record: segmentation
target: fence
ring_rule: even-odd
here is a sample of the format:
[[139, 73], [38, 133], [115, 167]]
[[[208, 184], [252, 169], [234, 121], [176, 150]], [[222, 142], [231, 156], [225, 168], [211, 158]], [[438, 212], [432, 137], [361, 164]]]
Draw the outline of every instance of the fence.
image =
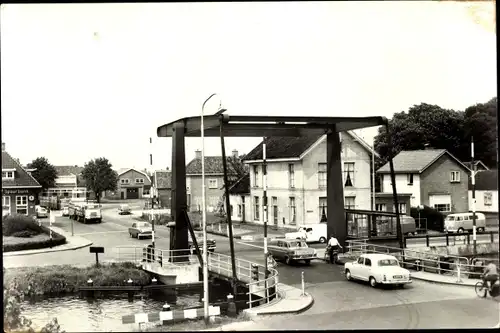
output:
[[[473, 233], [447, 233], [445, 234], [412, 236], [408, 236], [404, 237], [404, 247], [413, 243], [418, 242], [418, 240], [425, 239], [425, 247], [433, 246], [468, 245], [473, 244]], [[498, 231], [490, 231], [488, 232], [476, 232], [477, 239], [477, 243], [491, 243], [498, 242]]]
[[[403, 267], [432, 273], [443, 274], [450, 274], [457, 277], [457, 282], [461, 282], [462, 274], [477, 279], [482, 272], [483, 266], [477, 264], [477, 261], [472, 263], [468, 258], [462, 256], [444, 255], [439, 255], [430, 253], [379, 245], [370, 244], [365, 241], [361, 241], [347, 240], [348, 253], [353, 256], [369, 253], [374, 253], [389, 254], [395, 256], [399, 260]], [[484, 259], [490, 261], [495, 259]]]
[[[264, 302], [268, 303], [273, 300], [280, 297], [278, 287], [278, 271], [270, 267], [267, 279], [265, 276], [265, 266], [243, 259], [235, 258], [237, 280], [243, 282], [248, 286], [248, 292], [247, 294], [249, 298], [247, 303], [250, 308], [257, 302], [261, 302], [261, 299], [252, 299], [252, 294], [257, 294], [262, 293]], [[137, 263], [144, 262], [156, 262], [162, 267], [169, 265], [186, 265], [199, 263], [198, 256], [191, 250], [168, 250], [154, 249], [147, 247], [124, 247], [113, 248], [116, 253], [119, 261], [132, 261]], [[230, 278], [232, 277], [232, 269], [231, 256], [218, 253], [208, 252], [208, 271]], [[257, 272], [256, 277], [254, 272]]]

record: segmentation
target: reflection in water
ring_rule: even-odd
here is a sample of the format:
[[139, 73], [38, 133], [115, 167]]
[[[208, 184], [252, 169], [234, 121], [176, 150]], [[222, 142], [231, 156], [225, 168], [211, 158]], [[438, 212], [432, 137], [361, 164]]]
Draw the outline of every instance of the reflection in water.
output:
[[152, 297], [146, 297], [137, 295], [133, 302], [128, 302], [127, 296], [117, 296], [104, 298], [90, 299], [82, 299], [77, 296], [69, 296], [54, 298], [33, 302], [23, 302], [23, 315], [32, 320], [34, 328], [41, 328], [53, 318], [56, 317], [62, 329], [68, 332], [98, 332], [125, 331], [130, 332], [138, 330], [138, 325], [134, 324], [126, 325], [122, 324], [122, 316], [137, 313], [146, 313], [160, 311], [163, 305], [167, 302], [172, 305], [172, 309], [179, 309], [196, 306], [201, 306], [199, 293], [183, 293], [178, 295], [177, 302], [174, 302], [172, 295], [168, 296], [163, 295]]

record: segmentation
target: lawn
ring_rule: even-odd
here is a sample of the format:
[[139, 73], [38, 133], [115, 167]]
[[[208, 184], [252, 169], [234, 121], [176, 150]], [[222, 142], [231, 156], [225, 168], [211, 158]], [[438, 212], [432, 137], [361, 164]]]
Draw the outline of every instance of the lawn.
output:
[[32, 242], [39, 242], [46, 241], [50, 240], [50, 236], [46, 234], [42, 233], [44, 234], [40, 234], [32, 236], [28, 238], [21, 237], [7, 236], [3, 236], [3, 245], [10, 245], [26, 243], [27, 241]]

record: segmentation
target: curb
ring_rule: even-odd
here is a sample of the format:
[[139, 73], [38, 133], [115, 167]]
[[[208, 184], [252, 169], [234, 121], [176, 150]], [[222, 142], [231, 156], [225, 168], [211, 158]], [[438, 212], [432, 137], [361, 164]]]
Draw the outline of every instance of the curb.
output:
[[411, 275], [412, 279], [429, 282], [432, 283], [449, 285], [453, 285], [463, 287], [473, 287], [475, 286], [475, 282], [473, 285], [461, 283], [444, 281], [438, 281], [426, 278], [418, 277]]
[[311, 308], [314, 304], [314, 298], [308, 293], [306, 293], [306, 296], [310, 298], [310, 299], [307, 305], [300, 309], [291, 311], [285, 311], [267, 312], [263, 312], [255, 313], [254, 315], [255, 317], [259, 316], [268, 315], [273, 315], [292, 314], [299, 314], [306, 311]]

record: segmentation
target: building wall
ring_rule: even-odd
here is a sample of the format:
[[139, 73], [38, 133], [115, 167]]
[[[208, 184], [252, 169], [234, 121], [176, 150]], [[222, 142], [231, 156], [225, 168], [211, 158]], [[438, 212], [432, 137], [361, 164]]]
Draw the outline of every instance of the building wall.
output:
[[[468, 174], [465, 170], [446, 155], [444, 155], [435, 162], [421, 174], [421, 203], [429, 206], [429, 196], [433, 194], [448, 194], [451, 198], [451, 212], [467, 212], [469, 207], [468, 200]], [[460, 171], [460, 182], [454, 183], [450, 182], [450, 171]]]
[[[17, 204], [16, 197], [19, 196], [25, 198], [20, 200], [26, 201], [26, 206], [27, 210], [26, 215], [31, 215], [35, 214], [35, 200], [39, 193], [41, 189], [35, 189], [27, 188], [25, 189], [22, 188], [18, 189], [2, 189], [2, 204], [4, 201], [3, 197], [10, 197], [10, 207], [2, 206], [2, 215], [7, 212], [10, 214], [17, 214]], [[30, 200], [30, 196], [32, 199], [34, 200]]]
[[[267, 167], [268, 175], [268, 182], [267, 193], [269, 210], [268, 215], [269, 224], [288, 225], [293, 224], [318, 223], [320, 219], [319, 197], [326, 197], [326, 187], [320, 189], [318, 179], [318, 163], [326, 163], [326, 139], [308, 153], [302, 161], [278, 162], [269, 162]], [[371, 210], [371, 176], [370, 172], [371, 156], [361, 145], [353, 140], [351, 136], [344, 134], [342, 138], [342, 153], [341, 157], [343, 162], [354, 162], [354, 186], [343, 190], [345, 196], [355, 197], [355, 208]], [[250, 184], [251, 188], [250, 201], [250, 222], [263, 223], [263, 189], [262, 166], [259, 164], [258, 186], [255, 186], [253, 163], [250, 167]], [[296, 217], [295, 223], [291, 222], [291, 216], [290, 197], [295, 197]], [[289, 164], [294, 164], [294, 188], [290, 187], [289, 180]], [[272, 197], [277, 198], [277, 221], [274, 220]], [[259, 219], [255, 219], [255, 197], [259, 197]], [[342, 171], [345, 165], [342, 164]]]
[[[206, 203], [207, 211], [210, 212], [214, 211], [224, 192], [221, 188], [223, 185], [223, 176], [221, 175], [214, 176], [210, 175], [205, 175]], [[201, 210], [202, 204], [202, 184], [201, 175], [191, 175], [187, 177], [186, 186], [189, 186], [190, 201], [189, 211], [196, 211]], [[211, 183], [211, 180], [216, 180], [217, 184], [216, 188], [210, 188], [209, 184]]]
[[[390, 212], [395, 212], [394, 203], [393, 198], [384, 196], [385, 197], [378, 197], [377, 195], [376, 200], [376, 205], [385, 204], [385, 211]], [[398, 204], [405, 204], [406, 206], [406, 212], [403, 214], [410, 216], [411, 210], [411, 200], [409, 196], [399, 196], [398, 194]]]
[[[230, 204], [232, 207], [232, 213], [231, 217], [232, 221], [251, 221], [251, 212], [249, 211], [250, 207], [250, 195], [243, 195], [245, 199], [243, 203], [242, 195], [239, 194], [238, 195], [234, 194], [235, 195], [230, 195]], [[241, 206], [241, 213], [239, 210], [238, 206]]]
[[[413, 185], [408, 184], [408, 174], [395, 174], [396, 184], [396, 189], [397, 193], [412, 193], [411, 202], [411, 207], [418, 207], [421, 203], [421, 182], [419, 174], [413, 174]], [[392, 193], [392, 186], [390, 174], [381, 174], [382, 185], [381, 192], [386, 193]]]
[[62, 176], [58, 176], [55, 180], [55, 186], [58, 187], [76, 187], [77, 185], [77, 176], [75, 175], [64, 175]]
[[[129, 170], [123, 174], [118, 177], [117, 188], [115, 195], [117, 198], [121, 198], [121, 193], [124, 193], [124, 199], [127, 199], [127, 188], [138, 188], [139, 198], [142, 198], [145, 187], [150, 189], [151, 185], [150, 179], [143, 174], [134, 170]], [[141, 178], [144, 180], [144, 183], [136, 183], [135, 180]], [[129, 183], [127, 184], [122, 184], [122, 179], [128, 179]]]
[[157, 191], [157, 195], [160, 201], [160, 206], [166, 208], [171, 208], [171, 199], [172, 193], [171, 189], [158, 189]]
[[[491, 191], [475, 190], [476, 206], [476, 211], [481, 212], [498, 213], [498, 191]], [[468, 203], [469, 211], [472, 211], [472, 192], [470, 189], [468, 192]], [[491, 197], [491, 204], [487, 204], [489, 200], [485, 200], [485, 196]]]

